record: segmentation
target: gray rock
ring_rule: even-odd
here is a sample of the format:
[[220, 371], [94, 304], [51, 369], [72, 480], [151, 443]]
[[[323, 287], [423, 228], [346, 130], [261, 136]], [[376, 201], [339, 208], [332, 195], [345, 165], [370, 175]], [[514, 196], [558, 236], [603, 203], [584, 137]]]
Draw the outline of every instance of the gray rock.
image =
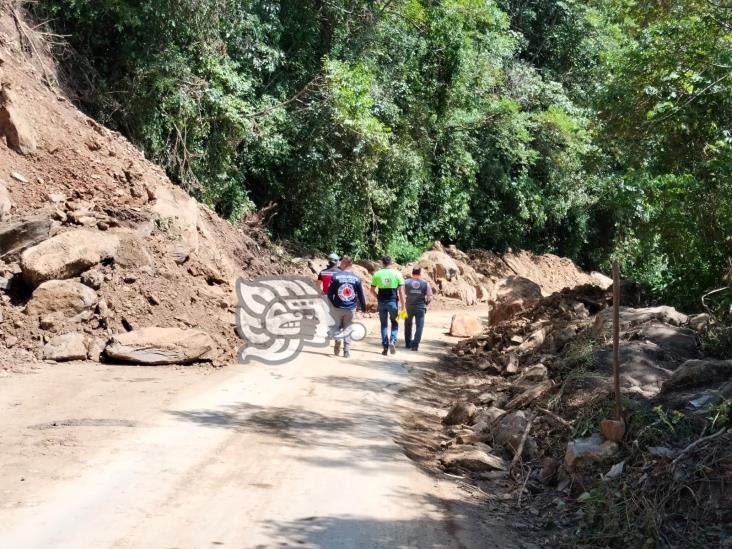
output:
[[667, 459], [671, 459], [674, 455], [674, 451], [667, 447], [659, 446], [654, 447], [648, 447], [647, 451], [651, 456], [656, 457]]
[[554, 384], [552, 380], [545, 380], [534, 385], [511, 399], [506, 405], [506, 409], [514, 409], [526, 407], [532, 402], [542, 397], [554, 387]]
[[[621, 386], [624, 391], [639, 394], [646, 398], [652, 398], [658, 394], [664, 381], [670, 377], [676, 364], [663, 349], [653, 342], [635, 340], [622, 343], [619, 351], [621, 368], [620, 370]], [[607, 346], [595, 354], [595, 361], [599, 370], [606, 372], [609, 380], [612, 372], [612, 346]]]
[[453, 404], [447, 415], [443, 418], [442, 423], [445, 425], [450, 425], [467, 424], [475, 415], [477, 411], [477, 408], [474, 404], [463, 401], [458, 401]]
[[440, 458], [440, 462], [448, 469], [455, 468], [463, 468], [475, 472], [482, 472], [494, 470], [505, 470], [507, 466], [505, 462], [502, 458], [491, 453], [482, 448], [491, 448], [484, 445], [478, 445], [474, 446], [463, 446], [453, 447], [447, 450]]
[[643, 326], [638, 334], [640, 338], [653, 342], [666, 351], [677, 357], [684, 359], [694, 358], [698, 356], [696, 334], [692, 329], [681, 327], [671, 326], [658, 322], [652, 322]]
[[508, 355], [504, 372], [507, 375], [513, 375], [518, 373], [519, 362], [516, 354], [512, 353]]
[[474, 418], [473, 431], [477, 433], [482, 433], [489, 434], [491, 433], [497, 419], [506, 413], [505, 411], [495, 406], [490, 406], [490, 407], [479, 410], [476, 414]]
[[488, 360], [482, 360], [478, 365], [478, 369], [490, 375], [500, 375], [502, 372], [502, 368], [495, 363]]
[[84, 335], [79, 333], [69, 333], [54, 337], [45, 345], [43, 350], [44, 358], [48, 360], [60, 361], [77, 360], [84, 360], [87, 356], [87, 349]]
[[[514, 456], [517, 451], [524, 432], [528, 423], [528, 419], [524, 411], [515, 411], [507, 414], [496, 422], [493, 432], [493, 436], [494, 444], [504, 448]], [[528, 436], [523, 451], [523, 455], [528, 458], [532, 458], [536, 454], [537, 448], [536, 443], [532, 436]]]
[[698, 387], [705, 386], [720, 382], [728, 381], [732, 381], [732, 360], [688, 360], [678, 367], [663, 384], [661, 392], [666, 393], [681, 388]]
[[573, 469], [580, 461], [602, 461], [611, 458], [617, 454], [618, 450], [618, 446], [616, 442], [606, 441], [598, 434], [594, 434], [590, 437], [577, 439], [568, 443], [564, 461], [566, 468]]
[[173, 328], [149, 327], [115, 335], [105, 347], [105, 356], [111, 359], [126, 362], [151, 365], [174, 364], [186, 364], [198, 361], [213, 360], [216, 354], [216, 345], [209, 335], [200, 330]]
[[87, 348], [87, 354], [90, 360], [96, 362], [100, 362], [102, 354], [106, 345], [106, 340], [99, 338], [93, 338], [88, 341]]
[[12, 254], [17, 253], [48, 238], [51, 230], [52, 220], [45, 214], [30, 216], [14, 222], [0, 223], [0, 257], [6, 256]]
[[545, 380], [548, 376], [548, 370], [543, 364], [539, 363], [527, 368], [524, 374], [524, 378], [530, 381], [541, 381]]
[[[621, 331], [624, 331], [635, 326], [656, 320], [664, 323], [676, 326], [685, 326], [688, 322], [688, 316], [669, 306], [661, 306], [649, 308], [640, 308], [620, 307], [620, 317]], [[596, 316], [593, 328], [595, 335], [606, 334], [612, 330], [612, 307], [609, 307], [599, 312]]]
[[701, 313], [695, 315], [689, 316], [688, 323], [689, 327], [693, 330], [698, 331], [702, 331], [706, 329], [712, 321], [712, 317], [707, 313]]
[[8, 147], [21, 155], [27, 155], [32, 153], [36, 150], [37, 144], [35, 133], [31, 124], [25, 114], [13, 100], [13, 97], [8, 86], [0, 85], [0, 139], [4, 136]]

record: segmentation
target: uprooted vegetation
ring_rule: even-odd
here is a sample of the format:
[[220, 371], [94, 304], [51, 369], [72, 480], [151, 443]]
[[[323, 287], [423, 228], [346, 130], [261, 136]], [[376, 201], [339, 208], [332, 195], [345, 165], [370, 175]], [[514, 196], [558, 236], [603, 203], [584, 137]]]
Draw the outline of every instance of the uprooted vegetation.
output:
[[[544, 297], [528, 307], [516, 306], [511, 317], [489, 325], [482, 334], [458, 342], [440, 377], [460, 382], [429, 381], [453, 398], [430, 462], [448, 473], [470, 478], [499, 505], [517, 506], [538, 540], [548, 544], [621, 547], [709, 547], [731, 540], [732, 497], [727, 486], [732, 478], [732, 361], [705, 356], [702, 344], [709, 325], [710, 315], [687, 316], [669, 307], [621, 307], [621, 385], [625, 434], [614, 432], [602, 420], [614, 419], [614, 400], [612, 392], [611, 292], [597, 287], [581, 286]], [[518, 292], [495, 304], [499, 308], [522, 299]]]

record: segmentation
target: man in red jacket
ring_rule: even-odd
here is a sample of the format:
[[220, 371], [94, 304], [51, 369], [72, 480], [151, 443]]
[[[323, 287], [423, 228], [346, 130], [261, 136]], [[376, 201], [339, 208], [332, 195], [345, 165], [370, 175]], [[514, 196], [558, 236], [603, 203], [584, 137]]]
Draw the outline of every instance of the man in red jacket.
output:
[[337, 254], [333, 253], [328, 256], [328, 266], [318, 274], [318, 281], [320, 281], [322, 285], [322, 292], [327, 295], [332, 277], [335, 273], [340, 272], [339, 263], [341, 258]]

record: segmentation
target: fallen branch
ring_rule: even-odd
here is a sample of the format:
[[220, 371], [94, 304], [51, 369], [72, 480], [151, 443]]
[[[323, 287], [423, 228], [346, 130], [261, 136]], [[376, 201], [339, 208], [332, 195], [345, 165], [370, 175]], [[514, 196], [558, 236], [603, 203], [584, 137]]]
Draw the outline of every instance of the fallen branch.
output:
[[714, 439], [720, 436], [726, 432], [727, 428], [723, 427], [717, 432], [707, 436], [698, 439], [690, 444], [685, 448], [681, 452], [672, 462], [671, 465], [672, 468], [676, 466], [683, 456], [687, 454], [694, 448], [700, 444], [707, 441]]
[[531, 476], [533, 469], [530, 467], [527, 475], [525, 476], [524, 481], [519, 491], [519, 493], [517, 501], [517, 506], [519, 506], [520, 507], [523, 494], [525, 491], [528, 480]]
[[532, 412], [529, 417], [521, 439], [519, 445], [511, 463], [508, 470], [510, 476], [515, 466], [521, 458], [525, 444], [532, 427], [535, 416]]
[[560, 424], [566, 428], [570, 430], [572, 429], [572, 424], [548, 409], [537, 407], [537, 410], [541, 413], [550, 417]]

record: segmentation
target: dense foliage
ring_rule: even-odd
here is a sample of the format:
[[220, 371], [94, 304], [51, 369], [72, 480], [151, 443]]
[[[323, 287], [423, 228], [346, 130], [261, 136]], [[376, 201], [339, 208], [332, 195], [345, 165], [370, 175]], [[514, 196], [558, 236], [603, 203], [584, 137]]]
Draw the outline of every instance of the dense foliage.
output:
[[68, 62], [85, 108], [135, 141], [175, 179], [232, 220], [273, 200], [281, 206], [271, 228], [277, 236], [358, 255], [388, 252], [408, 260], [435, 239], [484, 248], [523, 247], [566, 254], [589, 266], [601, 266], [615, 252], [628, 273], [650, 285], [660, 296], [696, 308], [699, 295], [722, 280], [732, 243], [732, 76], [732, 10], [710, 0], [594, 0], [242, 0], [39, 0], [32, 8], [58, 32], [69, 36]]

